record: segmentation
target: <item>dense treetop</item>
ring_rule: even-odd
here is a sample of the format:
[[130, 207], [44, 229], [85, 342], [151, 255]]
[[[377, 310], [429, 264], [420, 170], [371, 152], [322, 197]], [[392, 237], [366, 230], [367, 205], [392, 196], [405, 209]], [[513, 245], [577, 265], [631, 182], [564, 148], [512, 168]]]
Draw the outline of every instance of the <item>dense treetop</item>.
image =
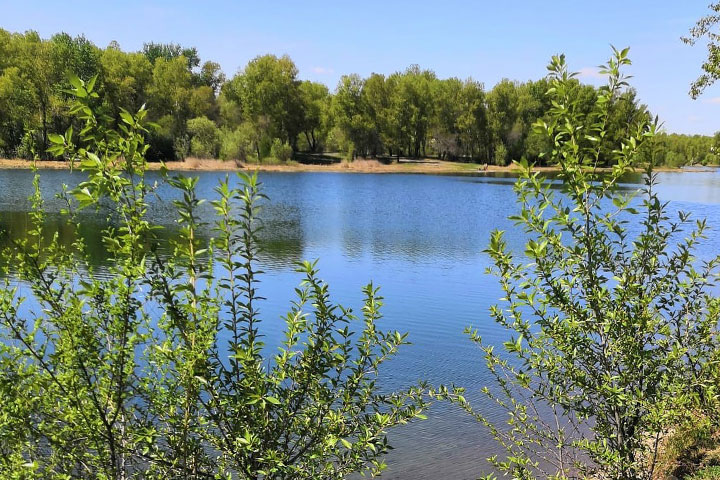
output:
[[[538, 154], [547, 149], [546, 139], [532, 132], [531, 124], [546, 117], [551, 106], [545, 95], [549, 87], [546, 79], [522, 82], [505, 79], [487, 91], [483, 83], [473, 79], [438, 78], [434, 72], [415, 65], [387, 76], [375, 73], [364, 79], [356, 74], [344, 75], [332, 92], [323, 83], [299, 80], [297, 67], [288, 56], [263, 55], [255, 58], [229, 80], [216, 62], [202, 61], [196, 49], [175, 44], [146, 43], [140, 52], [124, 52], [115, 41], [101, 49], [83, 36], [73, 37], [63, 32], [44, 40], [35, 32], [13, 33], [0, 29], [0, 156], [30, 158], [36, 155], [48, 157], [49, 134], [64, 133], [73, 122], [69, 109], [69, 79], [73, 74], [87, 81], [97, 75], [98, 111], [116, 120], [123, 110], [136, 111], [145, 103], [156, 126], [149, 137], [151, 160], [183, 159], [188, 156], [246, 161], [285, 160], [298, 153], [341, 152], [348, 157], [427, 157], [503, 165], [522, 158], [543, 162]], [[659, 135], [654, 149], [658, 163], [674, 166], [720, 163], [714, 152], [720, 137]], [[604, 149], [604, 162], [630, 128], [652, 115], [630, 88], [614, 97]], [[588, 113], [598, 96], [597, 88], [574, 81], [572, 108]]]

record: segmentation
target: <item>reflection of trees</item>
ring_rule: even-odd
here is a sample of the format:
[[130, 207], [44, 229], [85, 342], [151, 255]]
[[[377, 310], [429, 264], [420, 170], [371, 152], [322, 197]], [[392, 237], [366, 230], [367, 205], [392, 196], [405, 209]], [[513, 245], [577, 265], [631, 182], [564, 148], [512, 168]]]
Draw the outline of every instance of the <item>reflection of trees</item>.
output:
[[[56, 234], [58, 243], [70, 251], [74, 250], [73, 245], [80, 237], [86, 247], [86, 261], [90, 267], [103, 269], [109, 265], [107, 249], [103, 241], [104, 231], [113, 224], [102, 216], [96, 214], [88, 213], [82, 215], [79, 223], [70, 222], [68, 217], [58, 214], [50, 214], [46, 216], [43, 226], [43, 243], [48, 246]], [[31, 224], [29, 213], [22, 211], [5, 211], [0, 213], [0, 248], [6, 248], [27, 237]], [[161, 255], [170, 255], [170, 240], [178, 235], [177, 227], [166, 227], [156, 230], [158, 239], [157, 246]], [[204, 232], [199, 232], [200, 239], [210, 240]], [[152, 246], [148, 244], [148, 248]]]
[[258, 238], [258, 245], [260, 249], [260, 257], [263, 263], [263, 268], [267, 269], [282, 268], [302, 260], [304, 248], [304, 238], [300, 213], [297, 209], [289, 208], [283, 205], [270, 203], [265, 205], [261, 213], [263, 227]]
[[[89, 266], [102, 269], [109, 267], [108, 254], [103, 239], [103, 232], [113, 224], [102, 215], [88, 212], [82, 215], [78, 224], [68, 222], [68, 217], [58, 214], [49, 214], [45, 219], [43, 230], [43, 243], [48, 246], [55, 234], [61, 246], [71, 250], [79, 235], [86, 247], [86, 260]], [[299, 224], [291, 225], [286, 220], [282, 222], [268, 222], [268, 226], [258, 240], [264, 263], [263, 268], [267, 270], [288, 265], [301, 259], [302, 245]], [[22, 211], [0, 211], [0, 249], [4, 249], [27, 237], [31, 224], [29, 213]], [[179, 235], [179, 227], [176, 223], [157, 224], [160, 228], [155, 231], [157, 237], [156, 248], [161, 257], [172, 256], [172, 240], [177, 239]], [[195, 234], [205, 245], [213, 235], [213, 225], [206, 225]]]

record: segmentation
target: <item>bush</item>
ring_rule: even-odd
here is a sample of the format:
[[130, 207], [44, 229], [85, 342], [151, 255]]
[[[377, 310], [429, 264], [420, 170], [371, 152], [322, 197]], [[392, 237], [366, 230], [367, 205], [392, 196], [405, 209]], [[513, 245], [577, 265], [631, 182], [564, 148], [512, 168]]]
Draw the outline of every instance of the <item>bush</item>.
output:
[[220, 130], [220, 158], [224, 160], [248, 161], [251, 158], [256, 158], [256, 153], [253, 148], [253, 133], [244, 124], [234, 130], [226, 129]]
[[602, 71], [608, 75], [608, 85], [600, 89], [595, 107], [588, 115], [578, 112], [571, 93], [574, 84], [563, 57], [554, 57], [549, 67], [552, 106], [546, 119], [533, 126], [553, 142], [545, 157], [560, 167], [558, 187], [524, 163], [516, 188], [521, 212], [512, 218], [529, 235], [522, 260], [508, 246], [501, 231], [493, 232], [487, 252], [494, 262], [490, 272], [498, 277], [504, 293], [503, 304], [492, 308], [491, 317], [511, 334], [502, 351], [483, 343], [476, 331], [470, 337], [483, 348], [487, 367], [498, 384], [483, 391], [507, 411], [509, 428], [499, 427], [459, 396], [454, 399], [484, 424], [507, 451], [507, 457], [490, 459], [497, 468], [516, 478], [567, 478], [575, 476], [619, 480], [649, 480], [656, 467], [660, 439], [694, 409], [712, 408], [717, 375], [719, 302], [713, 295], [719, 258], [701, 262], [692, 255], [704, 235], [705, 221], [691, 222], [689, 214], [681, 212], [672, 220], [666, 204], [659, 200], [651, 162], [646, 173], [646, 186], [641, 192], [625, 193], [619, 187], [623, 175], [639, 161], [643, 144], [654, 136], [657, 127], [643, 118], [630, 127], [621, 148], [612, 153], [613, 169], [608, 173], [597, 170], [611, 102], [627, 84], [619, 69], [629, 63], [626, 50], [616, 51]]
[[675, 426], [671, 432], [663, 439], [658, 459], [657, 472], [660, 478], [684, 478], [701, 470], [705, 467], [720, 464], [720, 453], [718, 433], [719, 429], [714, 420], [706, 415], [696, 414], [689, 414], [684, 422]]
[[34, 159], [42, 148], [42, 141], [39, 132], [32, 130], [28, 130], [22, 137], [21, 141], [17, 149], [17, 155], [19, 158], [30, 159]]
[[220, 143], [220, 133], [218, 128], [213, 121], [203, 116], [191, 119], [187, 123], [187, 129], [190, 136], [190, 153], [197, 158], [218, 158]]
[[182, 161], [189, 156], [190, 152], [191, 144], [189, 136], [184, 134], [178, 134], [173, 139], [173, 148], [174, 156], [175, 160]]
[[[271, 350], [263, 345], [263, 325], [258, 310], [258, 214], [263, 198], [257, 178], [241, 175], [233, 185], [227, 177], [216, 186], [214, 241], [203, 238], [196, 178], [162, 175], [178, 197], [172, 204], [180, 231], [170, 243], [171, 256], [160, 256], [162, 235], [146, 216], [149, 199], [157, 185], [146, 181], [145, 110], [123, 115], [121, 131], [99, 122], [88, 101], [93, 87], [78, 81], [73, 91], [78, 97], [73, 109], [83, 124], [80, 148], [73, 143], [71, 132], [53, 136], [52, 154], [70, 156], [88, 177], [63, 197], [68, 207], [62, 215], [68, 229], [76, 232], [76, 242], [67, 246], [44, 228], [45, 214], [37, 174], [28, 237], [5, 249], [0, 306], [0, 478], [203, 479], [207, 478], [288, 479], [344, 478], [356, 471], [376, 475], [385, 468], [381, 457], [389, 450], [386, 430], [423, 416], [425, 385], [392, 392], [377, 388], [377, 370], [406, 343], [406, 335], [379, 329], [381, 301], [377, 287], [365, 286], [361, 319], [330, 300], [329, 287], [319, 279], [315, 263], [297, 265], [303, 280], [285, 318], [285, 336], [278, 347]], [[77, 233], [79, 208], [96, 208], [101, 201], [111, 226], [102, 232], [110, 266], [100, 272], [91, 268], [89, 248]]]
[[505, 166], [507, 163], [508, 151], [503, 142], [498, 142], [494, 148], [494, 164], [500, 166]]
[[292, 156], [293, 151], [291, 146], [287, 142], [283, 143], [280, 139], [276, 138], [272, 140], [272, 145], [270, 151], [271, 156], [281, 162], [286, 162], [290, 160]]

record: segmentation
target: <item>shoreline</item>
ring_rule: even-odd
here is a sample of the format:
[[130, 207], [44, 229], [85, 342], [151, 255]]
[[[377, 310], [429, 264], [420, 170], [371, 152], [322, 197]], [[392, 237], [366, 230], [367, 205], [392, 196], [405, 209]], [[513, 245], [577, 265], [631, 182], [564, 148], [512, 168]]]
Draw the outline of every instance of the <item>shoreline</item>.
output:
[[[236, 162], [211, 159], [188, 158], [184, 161], [174, 161], [164, 163], [170, 171], [209, 171], [282, 172], [323, 172], [346, 173], [420, 174], [440, 174], [479, 175], [485, 173], [516, 173], [520, 170], [514, 165], [502, 166], [488, 165], [486, 169], [484, 164], [453, 162], [430, 159], [418, 161], [404, 161], [385, 164], [373, 159], [358, 159], [350, 163], [344, 162], [329, 164], [304, 164], [293, 162], [286, 164], [259, 164], [251, 163], [241, 164]], [[31, 168], [31, 162], [23, 159], [10, 159], [0, 158], [0, 170], [19, 170]], [[61, 170], [70, 168], [69, 162], [62, 161], [43, 160], [35, 162], [39, 170], [49, 169]], [[715, 167], [697, 167], [690, 169], [663, 166], [654, 168], [658, 172], [702, 172], [717, 171]], [[558, 172], [558, 167], [535, 167], [534, 171], [547, 172]], [[148, 162], [148, 170], [160, 170], [160, 163]]]

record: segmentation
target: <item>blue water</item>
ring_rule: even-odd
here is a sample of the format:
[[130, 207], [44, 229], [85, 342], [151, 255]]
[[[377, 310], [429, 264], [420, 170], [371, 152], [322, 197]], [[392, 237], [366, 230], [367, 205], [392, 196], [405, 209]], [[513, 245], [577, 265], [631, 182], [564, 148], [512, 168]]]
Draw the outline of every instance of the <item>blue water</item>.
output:
[[[496, 280], [484, 273], [490, 262], [483, 252], [492, 229], [505, 229], [510, 248], [521, 251], [523, 236], [506, 217], [516, 212], [512, 178], [494, 177], [320, 173], [263, 173], [260, 177], [269, 198], [262, 213], [265, 229], [262, 236], [264, 276], [259, 290], [267, 299], [262, 303], [263, 331], [269, 344], [278, 339], [283, 327], [280, 317], [286, 310], [301, 276], [294, 272], [294, 261], [319, 259], [320, 276], [330, 284], [333, 300], [357, 309], [362, 303], [361, 287], [370, 281], [380, 286], [385, 299], [383, 327], [409, 332], [411, 343], [382, 370], [382, 384], [387, 387], [408, 386], [424, 378], [433, 384], [457, 384], [468, 388], [468, 396], [482, 402], [476, 391], [489, 382], [479, 350], [463, 334], [464, 327], [475, 326], [489, 343], [500, 343], [507, 338], [489, 319], [488, 309], [501, 296]], [[452, 406], [438, 405], [429, 410], [429, 419], [392, 432], [391, 439], [396, 448], [387, 459], [389, 467], [384, 479], [467, 479], [479, 477], [486, 467], [482, 459], [499, 450], [480, 425]], [[660, 173], [660, 198], [671, 202], [671, 208], [685, 210], [700, 218], [707, 217], [711, 230], [703, 254], [720, 254], [720, 172]], [[30, 171], [0, 171], [0, 223], [15, 236], [22, 236], [31, 179]], [[63, 183], [74, 184], [81, 177], [64, 171], [43, 171], [42, 182], [50, 210], [61, 208], [51, 195]], [[172, 229], [170, 192], [161, 186], [150, 210], [151, 219]], [[208, 172], [199, 174], [199, 194], [205, 197], [214, 197], [213, 189], [224, 173]], [[492, 418], [499, 413], [489, 405], [477, 405]], [[87, 223], [92, 226], [101, 217], [88, 211]], [[638, 188], [639, 177], [629, 178], [627, 189]], [[102, 252], [97, 253], [97, 262], [102, 265]]]

